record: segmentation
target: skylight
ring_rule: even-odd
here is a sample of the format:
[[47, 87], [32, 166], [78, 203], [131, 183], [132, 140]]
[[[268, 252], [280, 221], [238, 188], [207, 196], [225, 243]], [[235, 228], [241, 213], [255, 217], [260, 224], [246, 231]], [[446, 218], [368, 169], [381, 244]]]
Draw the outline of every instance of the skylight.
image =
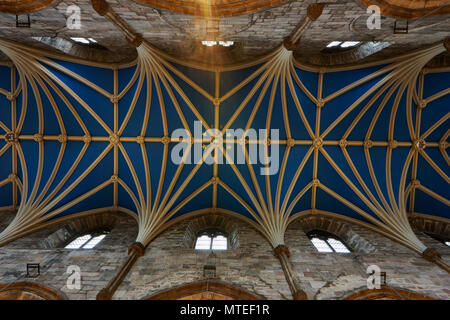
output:
[[92, 236], [88, 234], [89, 235], [84, 235], [77, 238], [64, 247], [67, 249], [81, 249], [79, 248], [86, 249], [91, 249], [93, 248], [101, 242], [105, 236], [106, 235], [101, 235], [93, 237]]

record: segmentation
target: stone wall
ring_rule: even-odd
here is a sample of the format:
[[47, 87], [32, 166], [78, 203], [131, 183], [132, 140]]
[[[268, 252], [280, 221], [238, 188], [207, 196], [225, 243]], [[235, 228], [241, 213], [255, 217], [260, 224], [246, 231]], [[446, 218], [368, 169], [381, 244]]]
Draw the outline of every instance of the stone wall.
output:
[[[377, 249], [370, 254], [358, 249], [349, 254], [330, 254], [318, 253], [307, 237], [300, 221], [295, 221], [289, 227], [286, 234], [286, 244], [290, 249], [292, 263], [309, 297], [316, 299], [340, 299], [359, 289], [366, 289], [367, 265], [375, 264], [387, 273], [387, 284], [392, 287], [412, 291], [438, 299], [450, 299], [450, 276], [412, 251], [372, 231], [353, 225], [348, 228]], [[114, 275], [127, 256], [127, 247], [134, 242], [137, 232], [136, 222], [130, 218], [116, 218], [115, 227], [97, 247], [91, 250], [71, 250], [60, 248], [46, 248], [40, 245], [62, 227], [54, 227], [17, 240], [0, 249], [0, 283], [19, 281], [35, 281], [61, 291], [70, 299], [93, 299]], [[150, 244], [144, 256], [138, 260], [115, 294], [113, 299], [141, 299], [171, 288], [197, 281], [203, 280], [203, 267], [208, 258], [209, 252], [196, 251], [186, 246], [186, 233], [192, 220], [187, 220], [168, 229]], [[256, 230], [241, 221], [232, 221], [237, 230], [238, 247], [227, 251], [217, 252], [217, 276], [219, 280], [269, 299], [292, 299], [291, 294], [279, 262], [273, 255], [271, 246]], [[79, 265], [82, 275], [82, 286], [80, 290], [69, 290], [66, 286], [68, 276], [66, 268], [71, 265]], [[445, 261], [450, 262], [450, 248], [423, 234], [418, 234], [419, 238], [428, 246], [438, 249]], [[25, 279], [26, 263], [41, 263], [41, 275], [35, 279]], [[0, 214], [0, 231], [12, 218], [12, 214]]]
[[[382, 271], [387, 273], [387, 285], [396, 288], [412, 291], [438, 299], [450, 299], [450, 275], [435, 265], [427, 261], [409, 249], [381, 235], [361, 227], [351, 225], [351, 230], [375, 247], [375, 251], [368, 254], [360, 250], [353, 251], [349, 254], [327, 253], [318, 253], [300, 226], [300, 221], [296, 221], [289, 226], [286, 235], [286, 244], [290, 249], [292, 262], [300, 280], [306, 284], [305, 291], [316, 299], [339, 299], [345, 297], [355, 290], [367, 288], [366, 282], [368, 276], [366, 272], [368, 265], [378, 265]], [[442, 254], [442, 258], [449, 264], [450, 258], [450, 248], [422, 233], [418, 233], [418, 238], [428, 247], [434, 247]]]

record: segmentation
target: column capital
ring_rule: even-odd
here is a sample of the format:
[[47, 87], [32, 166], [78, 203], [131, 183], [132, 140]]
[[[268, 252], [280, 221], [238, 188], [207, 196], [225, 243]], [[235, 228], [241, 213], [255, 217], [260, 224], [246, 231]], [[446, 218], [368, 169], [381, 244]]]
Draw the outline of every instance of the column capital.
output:
[[300, 40], [297, 41], [299, 42], [293, 43], [292, 40], [290, 36], [284, 38], [283, 43], [284, 48], [289, 51], [295, 51], [298, 46], [300, 42]]
[[128, 249], [128, 255], [130, 255], [134, 253], [139, 257], [143, 256], [145, 252], [145, 248], [143, 244], [139, 242], [134, 242]]
[[435, 262], [436, 260], [441, 258], [441, 256], [438, 251], [434, 248], [427, 248], [426, 250], [422, 252], [422, 257], [428, 261], [431, 262]]
[[96, 300], [111, 300], [112, 294], [111, 296], [111, 292], [106, 288], [104, 288], [100, 290], [96, 296]]
[[296, 300], [308, 300], [308, 296], [306, 294], [303, 290], [297, 290], [293, 296], [293, 299]]
[[321, 15], [323, 11], [324, 5], [324, 4], [315, 3], [308, 6], [307, 11], [307, 16], [310, 20], [314, 21], [318, 19]]
[[109, 10], [110, 8], [108, 3], [104, 0], [91, 0], [92, 6], [95, 11], [101, 16], [105, 16]]
[[446, 49], [446, 50], [450, 52], [450, 37], [449, 37], [445, 39], [444, 42], [444, 46]]
[[142, 34], [138, 33], [134, 33], [132, 38], [127, 36], [126, 39], [126, 40], [131, 46], [138, 47], [142, 44], [143, 40], [143, 38]]
[[278, 259], [280, 259], [280, 256], [284, 253], [289, 259], [290, 255], [290, 252], [288, 247], [284, 245], [279, 245], [275, 248], [274, 249], [274, 256]]

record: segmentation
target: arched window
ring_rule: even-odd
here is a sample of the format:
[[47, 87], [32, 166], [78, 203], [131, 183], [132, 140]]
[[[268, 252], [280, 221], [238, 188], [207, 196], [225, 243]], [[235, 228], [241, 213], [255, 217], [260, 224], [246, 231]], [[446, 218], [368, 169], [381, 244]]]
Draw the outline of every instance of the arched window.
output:
[[195, 245], [195, 250], [228, 250], [228, 238], [225, 232], [214, 230], [207, 230], [199, 233], [196, 240]]
[[339, 253], [350, 253], [350, 251], [344, 243], [336, 236], [330, 233], [324, 231], [318, 230], [313, 230], [307, 234], [309, 238], [317, 250], [322, 253], [330, 253], [334, 252]]
[[104, 238], [107, 235], [104, 233], [102, 234], [87, 234], [78, 237], [69, 243], [64, 247], [67, 249], [91, 249], [98, 245]]
[[426, 233], [427, 235], [436, 240], [450, 247], [450, 238], [430, 233]]

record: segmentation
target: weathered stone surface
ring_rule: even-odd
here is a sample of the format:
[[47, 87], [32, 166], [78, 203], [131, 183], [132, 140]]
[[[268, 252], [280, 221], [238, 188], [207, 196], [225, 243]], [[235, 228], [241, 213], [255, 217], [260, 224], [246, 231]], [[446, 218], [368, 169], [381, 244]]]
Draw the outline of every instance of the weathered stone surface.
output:
[[[307, 237], [300, 221], [295, 221], [288, 227], [285, 242], [290, 251], [290, 261], [301, 283], [308, 284], [304, 291], [313, 299], [340, 299], [360, 289], [366, 289], [366, 268], [374, 263], [387, 273], [387, 284], [392, 287], [412, 291], [438, 299], [450, 299], [450, 276], [441, 269], [410, 250], [374, 232], [352, 224], [349, 229], [377, 250], [368, 252], [362, 249], [348, 254], [319, 254]], [[15, 241], [0, 249], [0, 283], [22, 280], [26, 272], [26, 263], [41, 263], [41, 276], [32, 280], [64, 292], [71, 299], [93, 299], [115, 274], [127, 257], [127, 248], [135, 241], [137, 230], [135, 222], [124, 216], [117, 219], [114, 227], [106, 238], [93, 250], [70, 250], [58, 248], [40, 248], [37, 244], [59, 229], [53, 228], [39, 232]], [[147, 248], [144, 256], [140, 257], [114, 295], [112, 299], [141, 299], [161, 291], [203, 279], [203, 267], [210, 252], [196, 250], [186, 246], [186, 232], [194, 220], [187, 220], [172, 227], [155, 239]], [[279, 261], [273, 255], [273, 248], [256, 230], [242, 222], [233, 220], [232, 224], [236, 229], [239, 247], [222, 252], [217, 252], [217, 279], [270, 299], [293, 299]], [[66, 268], [71, 265], [78, 265], [81, 269], [82, 285], [80, 290], [69, 290], [66, 285], [68, 276]], [[422, 233], [418, 233], [419, 239], [428, 247], [437, 248], [445, 262], [450, 263], [450, 248]], [[12, 218], [12, 214], [1, 213], [0, 218], [0, 231]], [[332, 225], [339, 233], [339, 224]]]
[[[291, 33], [300, 21], [307, 13], [308, 6], [316, 1], [309, 0], [287, 1], [279, 5], [255, 12], [231, 17], [209, 19], [162, 10], [127, 0], [107, 1], [113, 10], [137, 32], [142, 33], [143, 38], [166, 52], [179, 57], [202, 61], [197, 51], [201, 40], [210, 40], [213, 35], [218, 33], [218, 40], [232, 40], [236, 42], [234, 48], [228, 48], [229, 54], [223, 56], [224, 63], [248, 60], [271, 51], [282, 43], [283, 39]], [[367, 28], [368, 13], [366, 8], [357, 0], [324, 0], [319, 2], [326, 4], [320, 17], [310, 25], [302, 36], [301, 43], [294, 54], [302, 61], [321, 64], [330, 64], [353, 63], [357, 61], [367, 61], [387, 57], [443, 40], [450, 35], [450, 20], [445, 17], [432, 17], [428, 16], [410, 22], [408, 34], [393, 34], [394, 18], [382, 16], [380, 29], [371, 30]], [[75, 3], [81, 8], [81, 30], [65, 28], [67, 17], [66, 8], [75, 2], [62, 0], [56, 5], [31, 14], [31, 28], [15, 28], [15, 15], [0, 14], [0, 36], [41, 47], [53, 48], [32, 39], [31, 37], [58, 37], [73, 43], [69, 37], [93, 37], [102, 47], [107, 48], [106, 52], [75, 45], [68, 53], [95, 60], [120, 61], [131, 60], [136, 57], [136, 50], [127, 43], [121, 31], [116, 28], [106, 19], [95, 12], [89, 0], [79, 0]], [[368, 56], [367, 48], [344, 55], [325, 55], [321, 53], [328, 43], [337, 40], [391, 42], [391, 46]], [[430, 64], [448, 63], [449, 52], [434, 59]]]

